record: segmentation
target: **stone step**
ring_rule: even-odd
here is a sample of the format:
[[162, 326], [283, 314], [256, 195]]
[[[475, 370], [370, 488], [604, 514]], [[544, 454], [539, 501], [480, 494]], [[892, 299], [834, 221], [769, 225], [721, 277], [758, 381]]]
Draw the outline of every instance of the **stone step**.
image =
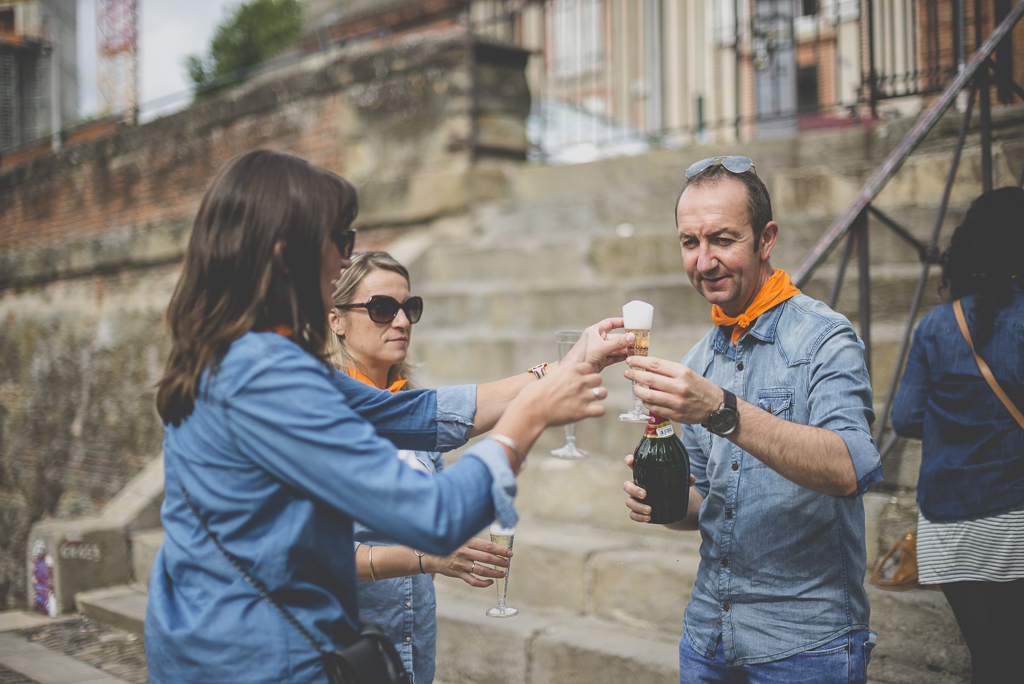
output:
[[[484, 682], [619, 682], [630, 671], [642, 681], [673, 681], [677, 674], [676, 648], [683, 612], [697, 572], [699, 540], [697, 533], [678, 533], [626, 521], [620, 493], [615, 495], [624, 522], [612, 528], [547, 520], [531, 515], [522, 517], [517, 529], [508, 593], [508, 604], [520, 608], [520, 616], [507, 620], [488, 619], [483, 613], [497, 602], [494, 588], [474, 589], [458, 580], [438, 576], [438, 679], [453, 684]], [[872, 681], [891, 684], [964, 683], [969, 661], [952, 614], [940, 593], [923, 591], [886, 592], [867, 586], [873, 610], [872, 627], [881, 634], [871, 668]], [[81, 613], [136, 633], [143, 631], [146, 591], [133, 585], [79, 594], [76, 603]], [[559, 489], [559, 483], [579, 482], [602, 467], [547, 459], [526, 472], [537, 473], [533, 482], [524, 473], [519, 505], [544, 495], [537, 484]], [[552, 504], [552, 513], [564, 517], [583, 513], [590, 505], [576, 492]], [[876, 514], [883, 495], [870, 495], [866, 501], [869, 519]]]
[[145, 587], [137, 585], [123, 585], [79, 593], [74, 597], [77, 611], [93, 619], [139, 635], [143, 635], [148, 595]]
[[[688, 281], [679, 265], [674, 274], [648, 277], [610, 278], [569, 283], [497, 280], [422, 285], [415, 289], [424, 299], [424, 318], [417, 324], [416, 331], [421, 336], [427, 331], [439, 330], [459, 335], [492, 334], [496, 331], [550, 331], [585, 327], [606, 317], [621, 315], [621, 305], [633, 299], [641, 299], [654, 305], [653, 330], [665, 330], [687, 325], [706, 330], [710, 323], [710, 306]], [[870, 292], [872, 324], [904, 323], [921, 274], [919, 263], [877, 265], [872, 267]], [[856, 323], [859, 313], [859, 293], [856, 263], [847, 268], [835, 309]], [[828, 264], [820, 269], [801, 290], [810, 296], [826, 302], [831, 293], [838, 268]], [[931, 268], [920, 309], [921, 315], [945, 300], [938, 292], [941, 275], [939, 268]]]
[[156, 528], [131, 533], [133, 581], [140, 586], [148, 587], [152, 567], [157, 553], [163, 542], [165, 534], [163, 528]]
[[[557, 329], [543, 330], [480, 330], [425, 328], [415, 330], [410, 360], [416, 365], [414, 375], [419, 385], [429, 387], [452, 384], [489, 382], [525, 372], [529, 368], [543, 361], [554, 361], [558, 358], [553, 335]], [[675, 361], [681, 360], [686, 353], [707, 331], [709, 327], [680, 327], [669, 329], [656, 329], [651, 336], [650, 355]], [[624, 390], [627, 394], [631, 391], [629, 382], [622, 375], [623, 366], [617, 366], [602, 373], [602, 380], [611, 391]]]
[[[569, 611], [520, 603], [520, 614], [508, 619], [489, 618], [483, 613], [496, 603], [492, 592], [487, 592], [489, 599], [470, 600], [448, 594], [443, 586], [438, 592], [437, 678], [452, 684], [575, 684], [617, 684], [627, 681], [671, 684], [678, 681], [678, 637], [660, 633], [643, 632], [593, 617], [580, 617]], [[517, 605], [510, 594], [509, 605]]]
[[0, 677], [7, 681], [4, 670], [13, 671], [32, 681], [42, 684], [129, 684], [123, 680], [74, 658], [62, 654], [14, 634], [0, 633]]
[[[627, 532], [524, 516], [517, 525], [508, 590], [509, 600], [566, 611], [579, 616], [589, 615], [645, 631], [678, 631], [683, 608], [690, 594], [699, 561], [699, 535], [695, 532], [670, 532], [659, 527], [631, 523], [634, 529]], [[438, 576], [435, 584], [445, 587], [446, 594], [481, 604], [484, 611], [495, 597], [493, 589], [475, 589], [456, 579]]]
[[[582, 284], [611, 283], [621, 288], [630, 288], [629, 280], [674, 277], [686, 283], [676, 229], [670, 224], [654, 232], [632, 233], [623, 237], [612, 231], [595, 232], [589, 239], [580, 238], [549, 243], [516, 244], [509, 246], [439, 243], [430, 248], [411, 266], [412, 280], [420, 294], [433, 294], [447, 286], [472, 292], [476, 288], [506, 290], [513, 292], [553, 290], [558, 287], [577, 288]], [[796, 217], [788, 221], [773, 251], [773, 265], [790, 270], [795, 269], [835, 218]], [[891, 265], [919, 266], [918, 251], [877, 220], [872, 222], [869, 234], [869, 256], [872, 267]], [[937, 212], [929, 209], [914, 209], [893, 213], [890, 217], [926, 244], [930, 238]], [[963, 219], [961, 209], [948, 211], [939, 245], [940, 250], [946, 247], [953, 229]], [[822, 268], [839, 262], [845, 244], [839, 244], [831, 253]], [[855, 254], [851, 265], [855, 271]]]

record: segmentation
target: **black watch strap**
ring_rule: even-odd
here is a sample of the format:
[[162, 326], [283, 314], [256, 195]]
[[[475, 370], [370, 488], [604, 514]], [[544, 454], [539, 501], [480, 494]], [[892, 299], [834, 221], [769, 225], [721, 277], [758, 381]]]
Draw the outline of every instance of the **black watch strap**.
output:
[[724, 398], [723, 404], [725, 408], [738, 413], [738, 407], [736, 395], [730, 391], [723, 388]]
[[723, 401], [719, 408], [711, 413], [706, 424], [703, 425], [713, 433], [720, 436], [728, 436], [734, 432], [738, 424], [738, 408], [737, 399], [734, 393], [723, 388]]

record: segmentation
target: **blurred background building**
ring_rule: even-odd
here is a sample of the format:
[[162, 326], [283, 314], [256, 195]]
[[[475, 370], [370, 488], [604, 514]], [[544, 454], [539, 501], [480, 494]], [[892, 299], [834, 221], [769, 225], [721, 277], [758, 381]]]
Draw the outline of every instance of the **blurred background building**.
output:
[[21, 0], [0, 2], [0, 149], [14, 146], [43, 136], [72, 124], [77, 120], [78, 88], [76, 45], [76, 0]]
[[[532, 52], [528, 75], [534, 100], [530, 131], [538, 157], [551, 161], [584, 161], [609, 154], [643, 150], [646, 146], [761, 139], [878, 118], [880, 110], [894, 117], [916, 114], [928, 97], [940, 92], [957, 73], [960, 65], [1011, 9], [1009, 0], [643, 0], [306, 0], [307, 46], [371, 35], [390, 37], [445, 28], [468, 16], [471, 32], [516, 44]], [[1024, 67], [1014, 53], [1012, 38], [1002, 45], [1000, 100], [1008, 104], [1013, 98], [1006, 78]], [[982, 14], [981, 35], [975, 35], [975, 8]]]

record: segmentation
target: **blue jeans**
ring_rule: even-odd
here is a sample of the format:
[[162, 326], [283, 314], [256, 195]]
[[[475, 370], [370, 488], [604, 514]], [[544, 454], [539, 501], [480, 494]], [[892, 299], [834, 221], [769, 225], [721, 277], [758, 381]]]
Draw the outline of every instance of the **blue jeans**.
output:
[[863, 684], [867, 681], [866, 671], [875, 643], [876, 633], [865, 630], [849, 633], [817, 648], [773, 662], [749, 665], [727, 666], [722, 643], [719, 639], [714, 660], [707, 658], [693, 650], [687, 640], [684, 631], [680, 644], [680, 684]]

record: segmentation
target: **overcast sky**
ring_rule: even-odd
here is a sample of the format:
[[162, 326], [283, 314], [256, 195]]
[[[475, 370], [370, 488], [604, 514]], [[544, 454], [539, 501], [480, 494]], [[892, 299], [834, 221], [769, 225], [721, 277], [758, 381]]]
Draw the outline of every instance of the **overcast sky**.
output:
[[[190, 101], [185, 96], [157, 111], [145, 105], [168, 96], [186, 92], [191, 88], [183, 62], [188, 54], [206, 54], [215, 27], [224, 19], [225, 11], [239, 4], [239, 0], [139, 0], [139, 87], [144, 119], [151, 119], [158, 113], [168, 113], [181, 108]], [[95, 116], [97, 104], [96, 77], [96, 0], [77, 0], [79, 92], [79, 117]]]

